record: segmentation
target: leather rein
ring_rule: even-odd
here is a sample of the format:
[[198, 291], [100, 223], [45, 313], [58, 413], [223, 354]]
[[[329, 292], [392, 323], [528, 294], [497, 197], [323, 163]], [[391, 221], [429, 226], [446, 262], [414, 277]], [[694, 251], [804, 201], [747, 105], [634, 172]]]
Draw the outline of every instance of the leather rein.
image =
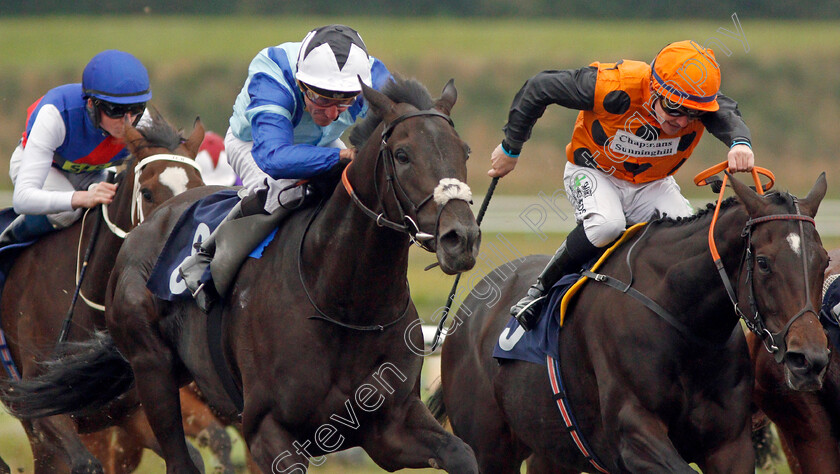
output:
[[[379, 169], [380, 161], [384, 164], [386, 179], [400, 216], [398, 222], [387, 217], [382, 195], [377, 184], [375, 184], [378, 206], [383, 211], [377, 213], [364, 204], [354, 191], [346, 172], [353, 162], [347, 165], [341, 175], [342, 184], [356, 206], [367, 216], [375, 221], [378, 226], [389, 228], [408, 235], [411, 241], [427, 251], [434, 252], [424, 241], [435, 239], [443, 206], [439, 209], [436, 222], [435, 235], [421, 232], [417, 224], [405, 211], [398, 196], [398, 192], [410, 203], [412, 213], [416, 216], [420, 208], [434, 198], [434, 191], [416, 204], [407, 196], [397, 176], [393, 153], [388, 145], [388, 141], [395, 127], [402, 122], [413, 117], [432, 116], [442, 117], [454, 128], [454, 124], [449, 116], [433, 109], [406, 113], [385, 126], [381, 135], [381, 142], [374, 173]], [[303, 244], [307, 233], [320, 209], [314, 212], [302, 235], [298, 259], [299, 276], [306, 296], [318, 315], [309, 317], [312, 319], [320, 319], [344, 328], [359, 331], [381, 331], [396, 324], [406, 316], [410, 307], [410, 296], [407, 300], [404, 309], [397, 318], [383, 324], [361, 325], [346, 323], [328, 315], [318, 307], [306, 286], [302, 266]]]
[[[798, 203], [794, 198], [796, 214], [776, 214], [747, 220], [740, 236], [746, 240], [744, 254], [739, 268], [746, 268], [745, 284], [750, 288], [748, 297], [751, 317], [747, 317], [743, 312], [738, 302], [738, 298], [723, 264], [714, 241], [714, 231], [724, 194], [727, 176], [724, 176], [708, 234], [709, 246], [714, 262], [722, 280], [724, 287], [738, 317], [743, 320], [748, 329], [760, 337], [766, 349], [773, 355], [777, 363], [783, 361], [786, 351], [785, 338], [792, 324], [800, 317], [809, 312], [818, 317], [817, 313], [809, 301], [788, 321], [781, 331], [774, 333], [769, 330], [757, 306], [753, 281], [753, 268], [755, 261], [751, 239], [753, 228], [762, 223], [783, 220], [798, 220], [800, 240], [805, 243], [803, 221], [815, 225], [814, 219], [800, 213]], [[634, 247], [646, 237], [647, 229], [633, 245], [627, 255], [627, 264], [630, 269], [630, 283], [625, 283], [611, 276], [585, 270], [583, 275], [627, 294], [641, 303], [677, 330], [693, 343], [720, 346], [714, 342], [695, 336], [689, 328], [656, 302], [632, 287], [632, 273], [631, 256]], [[768, 170], [757, 167], [753, 171], [757, 192], [761, 194], [772, 187], [776, 177]], [[698, 174], [694, 184], [701, 185], [711, 184], [706, 179], [726, 169], [727, 161]], [[802, 262], [806, 296], [811, 292], [807, 276], [807, 249], [803, 244]], [[769, 177], [770, 181], [763, 189], [758, 173]]]
[[[807, 276], [807, 248], [805, 244], [803, 221], [816, 226], [814, 219], [800, 213], [798, 201], [794, 198], [795, 214], [778, 214], [749, 219], [745, 224], [741, 236], [747, 241], [741, 266], [746, 268], [745, 284], [750, 288], [748, 294], [750, 318], [741, 310], [736, 293], [726, 272], [714, 241], [714, 231], [723, 197], [728, 176], [724, 175], [708, 236], [710, 251], [727, 293], [739, 318], [743, 320], [748, 329], [757, 335], [762, 341], [767, 351], [771, 353], [778, 364], [783, 361], [787, 351], [785, 339], [790, 328], [795, 321], [808, 312], [820, 318], [807, 296], [810, 292], [810, 286]], [[757, 306], [753, 281], [753, 268], [755, 260], [751, 242], [752, 228], [759, 224], [779, 220], [798, 220], [799, 235], [802, 246], [802, 267], [805, 286], [806, 302], [803, 306], [785, 325], [780, 331], [774, 333], [769, 330]], [[757, 192], [762, 195], [773, 186], [775, 178], [771, 172], [762, 168], [754, 168], [753, 173]], [[701, 185], [708, 184], [706, 178], [725, 169], [728, 163], [724, 162], [695, 176], [695, 184]], [[770, 178], [770, 182], [763, 188], [760, 182], [759, 173]]]

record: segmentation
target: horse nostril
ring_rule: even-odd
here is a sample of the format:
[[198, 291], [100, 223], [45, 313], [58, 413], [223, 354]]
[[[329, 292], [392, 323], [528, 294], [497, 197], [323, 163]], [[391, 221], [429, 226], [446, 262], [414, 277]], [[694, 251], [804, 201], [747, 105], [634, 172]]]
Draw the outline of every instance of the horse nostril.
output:
[[821, 373], [829, 362], [829, 353], [827, 350], [818, 353], [809, 351], [804, 352], [792, 351], [788, 351], [786, 355], [786, 363], [791, 370], [802, 374], [809, 373]]
[[799, 352], [792, 351], [788, 351], [785, 357], [788, 365], [791, 370], [800, 371], [807, 371], [810, 365], [805, 355]]
[[463, 236], [459, 232], [455, 230], [451, 230], [439, 237], [439, 242], [442, 247], [450, 251], [457, 251], [460, 245], [462, 245], [465, 240]]

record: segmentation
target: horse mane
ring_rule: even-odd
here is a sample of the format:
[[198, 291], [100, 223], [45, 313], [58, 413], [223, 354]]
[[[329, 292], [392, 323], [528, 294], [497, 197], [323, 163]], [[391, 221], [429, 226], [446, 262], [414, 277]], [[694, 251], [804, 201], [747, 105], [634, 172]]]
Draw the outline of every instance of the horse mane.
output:
[[175, 151], [178, 146], [183, 143], [184, 139], [180, 131], [176, 129], [166, 121], [156, 108], [150, 106], [151, 120], [138, 127], [138, 131], [143, 135], [147, 142], [140, 147], [163, 147], [171, 151]]
[[[705, 208], [699, 210], [691, 216], [675, 218], [671, 218], [666, 215], [654, 215], [651, 219], [650, 223], [665, 224], [669, 226], [687, 225], [710, 217], [713, 213], [716, 206], [716, 202], [709, 202]], [[771, 199], [773, 204], [786, 207], [791, 209], [794, 200], [793, 196], [786, 192], [774, 191], [766, 194], [764, 199]], [[724, 200], [721, 204], [721, 212], [741, 203], [734, 195]]]
[[[434, 106], [434, 102], [428, 90], [418, 81], [414, 79], [406, 79], [395, 75], [393, 81], [388, 81], [380, 92], [396, 103], [408, 103], [414, 106], [419, 110], [426, 110], [430, 109]], [[353, 127], [349, 139], [352, 145], [359, 148], [363, 145], [382, 121], [381, 117], [372, 111], [369, 111], [367, 117]]]

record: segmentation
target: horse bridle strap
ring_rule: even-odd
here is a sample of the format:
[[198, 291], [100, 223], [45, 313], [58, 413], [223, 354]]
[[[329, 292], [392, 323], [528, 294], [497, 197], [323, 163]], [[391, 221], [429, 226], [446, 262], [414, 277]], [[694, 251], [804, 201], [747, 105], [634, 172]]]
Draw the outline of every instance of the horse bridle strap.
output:
[[[752, 319], [748, 318], [741, 310], [737, 296], [714, 244], [713, 234], [717, 216], [722, 199], [723, 186], [721, 192], [721, 198], [718, 200], [713, 221], [710, 227], [709, 236], [710, 247], [715, 264], [731, 302], [738, 317], [743, 320], [748, 329], [758, 335], [764, 344], [766, 350], [772, 354], [777, 363], [782, 361], [786, 353], [786, 347], [785, 338], [790, 328], [795, 321], [806, 313], [810, 312], [818, 316], [809, 300], [802, 309], [793, 316], [779, 332], [774, 333], [770, 332], [758, 310], [756, 302], [752, 277], [754, 256], [751, 247], [751, 236], [752, 228], [758, 224], [767, 222], [785, 220], [794, 220], [799, 221], [799, 228], [800, 238], [804, 243], [804, 231], [802, 223], [807, 222], [816, 226], [815, 219], [799, 213], [798, 201], [794, 200], [797, 214], [778, 214], [749, 219], [745, 224], [741, 235], [746, 241], [743, 263], [747, 273], [745, 282], [749, 289], [749, 302]], [[807, 260], [806, 249], [803, 244], [802, 251], [803, 272], [806, 298], [809, 293], [809, 284], [807, 276]]]
[[[429, 109], [410, 112], [398, 117], [386, 125], [382, 130], [380, 149], [377, 162], [386, 156], [385, 163], [388, 183], [392, 186], [394, 198], [402, 223], [390, 219], [385, 216], [385, 207], [382, 203], [381, 196], [377, 189], [377, 195], [382, 212], [377, 213], [364, 204], [355, 192], [347, 176], [350, 164], [344, 169], [341, 176], [342, 184], [356, 206], [366, 215], [375, 221], [377, 225], [408, 234], [412, 241], [429, 252], [433, 250], [420, 241], [434, 239], [435, 235], [419, 231], [419, 227], [415, 221], [405, 213], [396, 194], [397, 190], [411, 203], [415, 214], [427, 203], [435, 197], [434, 193], [429, 194], [418, 204], [414, 204], [403, 190], [396, 176], [395, 167], [393, 163], [393, 156], [388, 147], [388, 141], [396, 126], [408, 119], [416, 117], [433, 116], [441, 117], [454, 127], [454, 123], [449, 116], [435, 109]], [[440, 206], [436, 222], [438, 222], [444, 206]]]
[[[139, 178], [142, 171], [148, 164], [157, 161], [170, 161], [185, 164], [193, 167], [201, 173], [201, 169], [197, 163], [192, 159], [184, 156], [172, 154], [155, 154], [147, 157], [140, 161], [134, 168], [134, 181], [132, 191], [131, 221], [133, 226], [143, 222], [144, 218], [140, 204], [141, 196], [139, 192]], [[110, 220], [107, 204], [101, 204], [102, 214], [102, 218], [105, 224], [114, 235], [120, 239], [124, 239], [128, 236], [128, 231], [122, 229]], [[93, 309], [104, 312], [105, 308], [104, 306], [93, 302], [80, 293], [80, 296], [87, 305]], [[135, 214], [139, 216], [135, 224]], [[78, 267], [77, 269], [77, 281], [78, 279]]]
[[[760, 223], [781, 220], [797, 220], [799, 225], [800, 240], [804, 243], [804, 231], [802, 223], [807, 222], [816, 226], [815, 220], [811, 217], [799, 214], [778, 214], [751, 219], [746, 222], [742, 235], [747, 241], [747, 246], [745, 254], [746, 278], [745, 282], [749, 288], [750, 294], [749, 300], [750, 304], [750, 311], [753, 316], [752, 322], [744, 318], [746, 326], [761, 338], [767, 350], [772, 353], [777, 363], [783, 360], [787, 350], [785, 339], [790, 328], [795, 321], [806, 313], [812, 312], [819, 320], [819, 316], [807, 296], [810, 292], [809, 282], [807, 276], [807, 262], [806, 247], [803, 243], [802, 250], [803, 276], [805, 284], [806, 303], [785, 325], [779, 332], [773, 333], [767, 328], [758, 310], [754, 293], [753, 276], [753, 266], [754, 256], [750, 246], [751, 232], [752, 227]], [[797, 212], [799, 211], [798, 202], [794, 200]]]
[[[188, 165], [196, 169], [201, 173], [201, 168], [193, 159], [179, 155], [171, 154], [158, 154], [149, 156], [142, 160], [135, 166], [134, 175], [134, 181], [132, 191], [131, 222], [133, 226], [143, 222], [144, 218], [141, 204], [140, 206], [141, 197], [139, 191], [139, 179], [141, 171], [150, 163], [161, 160], [176, 162]], [[113, 234], [123, 240], [128, 234], [128, 232], [120, 228], [109, 219], [108, 208], [106, 204], [102, 204], [102, 213], [104, 221]]]

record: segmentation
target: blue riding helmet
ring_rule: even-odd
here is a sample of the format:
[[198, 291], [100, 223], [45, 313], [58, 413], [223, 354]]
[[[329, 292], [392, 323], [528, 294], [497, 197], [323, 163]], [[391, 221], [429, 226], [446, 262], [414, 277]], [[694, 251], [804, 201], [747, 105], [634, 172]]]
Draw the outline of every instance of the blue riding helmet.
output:
[[152, 96], [148, 72], [141, 62], [131, 54], [116, 50], [106, 50], [94, 56], [84, 69], [82, 80], [82, 85], [84, 96], [115, 104], [134, 104], [148, 102]]

